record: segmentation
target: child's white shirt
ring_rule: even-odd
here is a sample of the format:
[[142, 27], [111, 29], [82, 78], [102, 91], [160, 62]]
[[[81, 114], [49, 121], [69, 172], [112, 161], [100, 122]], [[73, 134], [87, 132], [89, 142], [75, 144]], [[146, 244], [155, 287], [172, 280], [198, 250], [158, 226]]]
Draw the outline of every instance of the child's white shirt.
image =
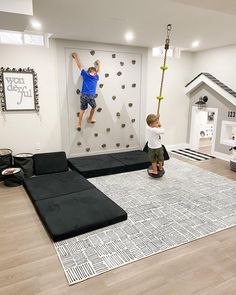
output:
[[156, 149], [162, 147], [160, 136], [162, 134], [164, 134], [164, 128], [162, 127], [153, 127], [147, 126], [147, 135], [148, 147], [154, 149]]

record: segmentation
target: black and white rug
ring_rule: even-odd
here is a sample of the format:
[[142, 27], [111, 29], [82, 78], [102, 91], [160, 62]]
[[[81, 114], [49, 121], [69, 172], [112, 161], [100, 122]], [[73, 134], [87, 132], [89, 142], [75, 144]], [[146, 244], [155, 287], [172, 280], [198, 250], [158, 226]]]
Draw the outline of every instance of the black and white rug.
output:
[[212, 156], [204, 153], [192, 150], [188, 148], [183, 148], [185, 149], [172, 150], [171, 153], [175, 154], [182, 157], [186, 158], [190, 160], [197, 161], [202, 161], [211, 159], [216, 158]]
[[145, 170], [88, 179], [110, 198], [127, 211], [129, 220], [69, 239], [54, 243], [55, 248], [62, 265], [69, 284], [73, 284], [146, 257], [189, 242], [230, 227], [236, 225], [236, 182], [204, 170], [179, 160], [172, 158], [165, 165], [166, 174], [160, 179], [150, 178]]

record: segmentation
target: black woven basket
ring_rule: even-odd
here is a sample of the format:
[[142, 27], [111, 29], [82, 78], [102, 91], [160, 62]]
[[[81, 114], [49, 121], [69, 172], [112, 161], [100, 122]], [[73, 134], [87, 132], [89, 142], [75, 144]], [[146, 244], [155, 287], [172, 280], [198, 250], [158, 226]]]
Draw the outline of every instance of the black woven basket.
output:
[[24, 174], [21, 168], [11, 167], [10, 168], [4, 169], [2, 172], [2, 174], [4, 178], [4, 183], [6, 186], [13, 187], [19, 186], [23, 184], [24, 178]]
[[0, 180], [1, 182], [4, 178], [2, 174], [1, 173], [3, 170], [7, 168], [12, 166], [12, 150], [7, 148], [4, 148], [0, 149]]
[[27, 178], [32, 177], [33, 173], [33, 154], [29, 153], [21, 153], [14, 156], [14, 167], [18, 167], [21, 168], [24, 174], [24, 177]]

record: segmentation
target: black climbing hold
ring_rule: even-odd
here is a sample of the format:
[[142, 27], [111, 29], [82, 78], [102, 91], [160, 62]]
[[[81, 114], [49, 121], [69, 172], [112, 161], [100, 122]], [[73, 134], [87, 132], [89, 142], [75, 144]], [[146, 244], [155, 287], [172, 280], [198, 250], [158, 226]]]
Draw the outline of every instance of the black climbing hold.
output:
[[116, 143], [116, 146], [119, 147], [120, 145], [120, 143]]
[[106, 147], [106, 144], [103, 144], [101, 145], [103, 149], [104, 148]]
[[122, 74], [123, 73], [119, 71], [118, 73], [117, 71], [117, 76], [121, 76]]
[[116, 54], [112, 54], [112, 58], [116, 58]]
[[124, 62], [120, 62], [120, 65], [123, 66], [124, 66]]
[[119, 117], [120, 115], [119, 111], [118, 113], [117, 111], [116, 116]]
[[112, 96], [112, 99], [115, 100], [116, 98], [116, 96]]
[[110, 132], [110, 128], [107, 128], [106, 131], [109, 132]]
[[80, 89], [77, 89], [76, 91], [76, 95], [77, 93], [79, 96], [80, 92]]
[[94, 136], [97, 137], [98, 135], [98, 133], [95, 133]]
[[102, 108], [98, 108], [97, 111], [97, 112], [101, 112], [102, 110]]
[[127, 144], [126, 147], [127, 149], [129, 146], [129, 144]]
[[92, 56], [96, 53], [95, 52], [94, 50], [91, 50], [90, 53]]
[[131, 122], [134, 123], [135, 121], [135, 119], [132, 119]]
[[129, 103], [128, 106], [131, 107], [134, 105], [131, 103]]
[[132, 64], [135, 64], [136, 62], [136, 60], [132, 60]]
[[97, 92], [94, 97], [97, 98], [98, 96]]
[[80, 142], [78, 142], [77, 145], [79, 146], [83, 143]]
[[99, 84], [99, 86], [101, 89], [104, 85], [103, 84]]
[[125, 89], [125, 85], [122, 85], [121, 88], [124, 89]]
[[77, 112], [77, 117], [79, 117], [80, 112]]
[[107, 73], [105, 73], [105, 78], [109, 77], [109, 74]]
[[136, 86], [135, 82], [134, 84], [133, 82], [132, 87], [135, 88]]
[[123, 129], [126, 125], [127, 124], [121, 124], [121, 126]]
[[90, 150], [90, 148], [86, 148], [86, 151], [89, 152]]
[[134, 138], [134, 135], [131, 134], [130, 137], [131, 139]]

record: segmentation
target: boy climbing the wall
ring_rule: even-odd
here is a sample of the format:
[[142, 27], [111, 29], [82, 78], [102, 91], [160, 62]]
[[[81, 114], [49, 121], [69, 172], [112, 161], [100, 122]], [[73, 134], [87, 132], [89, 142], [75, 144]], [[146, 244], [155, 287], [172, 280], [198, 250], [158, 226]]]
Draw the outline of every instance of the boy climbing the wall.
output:
[[84, 70], [80, 61], [76, 53], [74, 53], [76, 52], [72, 53], [72, 58], [75, 60], [78, 67], [81, 72], [81, 75], [83, 79], [82, 90], [81, 88], [80, 107], [80, 111], [77, 126], [77, 130], [80, 131], [83, 117], [85, 111], [88, 107], [89, 104], [91, 107], [90, 113], [88, 118], [88, 122], [90, 123], [94, 123], [97, 121], [94, 119], [94, 115], [96, 108], [96, 102], [95, 100], [97, 83], [99, 79], [100, 69], [100, 61], [96, 60], [97, 69], [96, 67], [89, 67], [87, 71]]
[[160, 123], [159, 118], [160, 117], [154, 114], [149, 114], [146, 119], [147, 125], [147, 133], [148, 147], [148, 151], [149, 159], [152, 165], [152, 170], [149, 170], [149, 173], [157, 175], [158, 171], [162, 171], [163, 170], [163, 166], [164, 160], [162, 144], [161, 145], [160, 136], [162, 134], [164, 134], [164, 130]]

